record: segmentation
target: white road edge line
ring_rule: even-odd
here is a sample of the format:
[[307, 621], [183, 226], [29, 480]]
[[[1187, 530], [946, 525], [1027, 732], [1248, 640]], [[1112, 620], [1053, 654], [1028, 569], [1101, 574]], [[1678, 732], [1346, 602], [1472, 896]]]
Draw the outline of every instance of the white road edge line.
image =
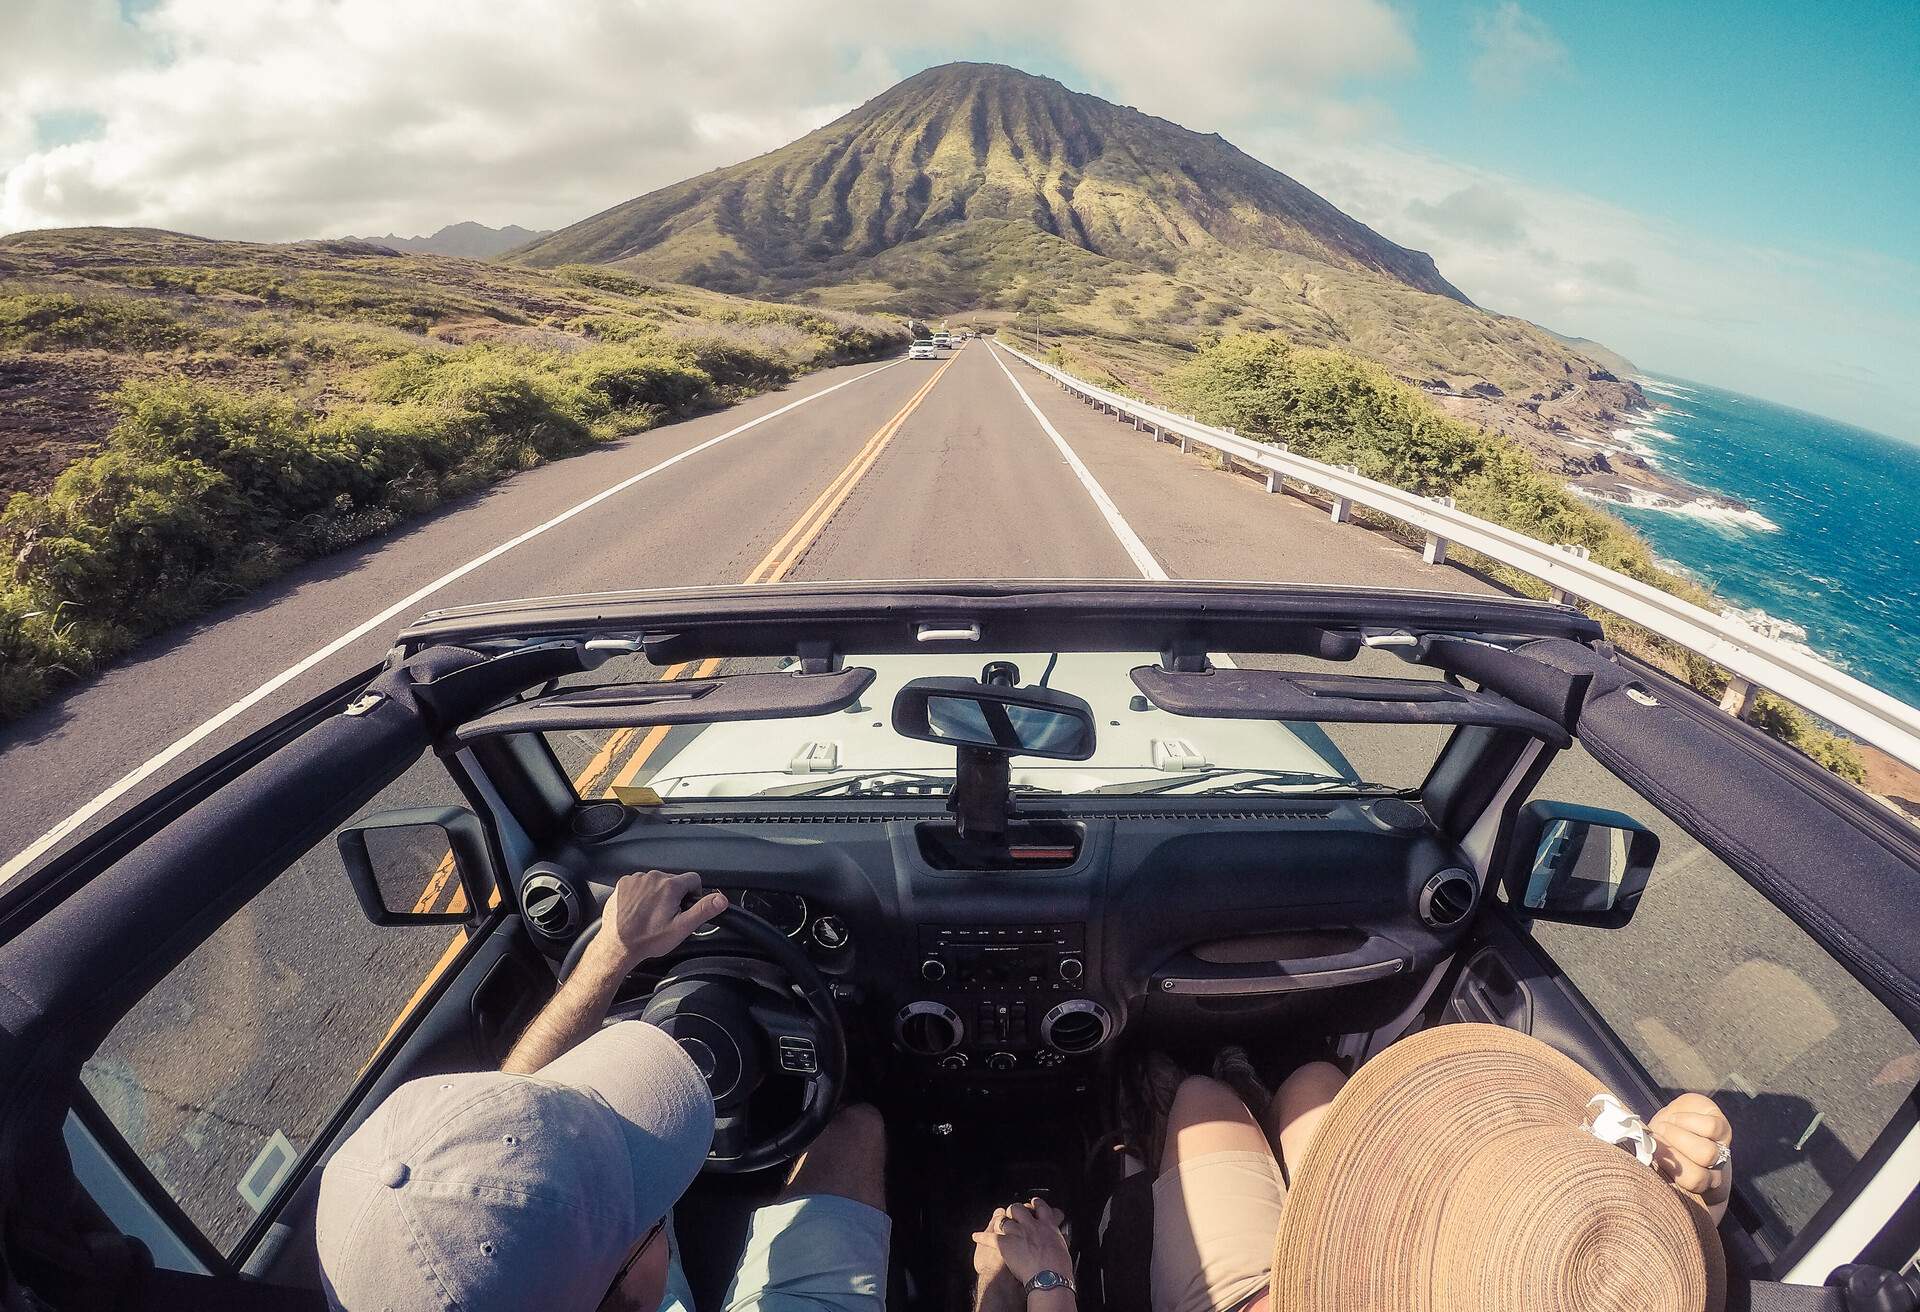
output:
[[1026, 406], [1059, 450], [1065, 461], [1087, 491], [1118, 540], [1144, 578], [1149, 580], [1166, 581], [1171, 578], [1120, 513], [1117, 507], [1085, 465], [1035, 403], [1008, 367], [996, 347], [989, 346], [993, 357]]
[[797, 399], [695, 445], [613, 485], [426, 584], [288, 668], [141, 763], [0, 866], [0, 888], [30, 866], [34, 861], [134, 787], [245, 711], [316, 666], [446, 586], [606, 500], [687, 459], [799, 407], [899, 364], [897, 360]]

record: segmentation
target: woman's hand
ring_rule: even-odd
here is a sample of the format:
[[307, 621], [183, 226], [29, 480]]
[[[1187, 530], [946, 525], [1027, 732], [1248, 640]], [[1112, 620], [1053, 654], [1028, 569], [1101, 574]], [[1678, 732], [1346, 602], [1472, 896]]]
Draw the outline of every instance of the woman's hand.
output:
[[727, 907], [724, 893], [710, 892], [683, 910], [681, 904], [701, 890], [701, 877], [696, 873], [670, 874], [656, 870], [625, 875], [618, 882], [602, 912], [601, 928], [587, 950], [621, 976], [643, 961], [666, 955]]
[[1648, 1126], [1656, 1141], [1654, 1164], [1663, 1176], [1680, 1188], [1701, 1198], [1716, 1222], [1723, 1216], [1732, 1187], [1731, 1159], [1723, 1159], [1723, 1152], [1730, 1149], [1733, 1129], [1712, 1099], [1693, 1092], [1677, 1097], [1653, 1117]]
[[975, 1264], [978, 1271], [991, 1260], [981, 1250], [991, 1250], [1023, 1287], [1038, 1271], [1051, 1270], [1065, 1276], [1071, 1275], [1071, 1257], [1061, 1226], [1065, 1216], [1042, 1199], [1036, 1198], [1027, 1203], [997, 1209], [983, 1230], [972, 1235], [977, 1247]]

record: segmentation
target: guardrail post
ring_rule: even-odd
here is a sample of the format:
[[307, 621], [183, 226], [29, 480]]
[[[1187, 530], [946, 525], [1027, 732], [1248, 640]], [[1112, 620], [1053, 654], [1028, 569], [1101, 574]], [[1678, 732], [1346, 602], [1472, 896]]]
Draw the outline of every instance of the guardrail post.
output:
[[[1334, 492], [1330, 514], [1333, 523], [1348, 523], [1351, 514], [1352, 501], [1350, 497]], [[1335, 466], [1348, 473], [1357, 475], [1357, 466], [1351, 465]]]
[[[1426, 541], [1423, 553], [1423, 561], [1429, 565], [1442, 565], [1446, 563], [1448, 550], [1450, 544], [1448, 539], [1434, 532], [1429, 532], [1426, 537]], [[1451, 495], [1433, 498], [1437, 505], [1449, 510], [1455, 508], [1455, 500]]]
[[[1590, 558], [1590, 550], [1583, 545], [1566, 543], [1556, 544], [1558, 549], [1578, 559], [1585, 560]], [[1565, 589], [1555, 586], [1551, 592], [1551, 599], [1555, 604], [1566, 605], [1571, 604], [1575, 600]]]
[[[1266, 489], [1269, 494], [1285, 493], [1285, 477], [1279, 471], [1269, 469], [1266, 476]], [[1289, 444], [1285, 443], [1274, 444], [1278, 453], [1284, 454], [1289, 451]]]
[[1180, 448], [1183, 454], [1192, 453], [1193, 445], [1191, 435], [1183, 432], [1180, 436]]
[[1738, 676], [1732, 676], [1719, 701], [1720, 709], [1736, 718], [1744, 720], [1752, 710], [1759, 691], [1751, 682]]

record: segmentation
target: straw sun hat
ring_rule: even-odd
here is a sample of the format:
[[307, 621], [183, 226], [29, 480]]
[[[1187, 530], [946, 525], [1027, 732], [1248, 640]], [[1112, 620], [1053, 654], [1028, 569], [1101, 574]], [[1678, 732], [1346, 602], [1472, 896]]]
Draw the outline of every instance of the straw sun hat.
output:
[[1605, 1087], [1579, 1066], [1538, 1040], [1494, 1025], [1452, 1023], [1404, 1039], [1364, 1065], [1333, 1102], [1288, 1192], [1276, 1240], [1271, 1299], [1275, 1312], [1721, 1312], [1725, 1297], [1724, 1257], [1706, 1209], [1626, 1151], [1585, 1130], [1589, 1101]]

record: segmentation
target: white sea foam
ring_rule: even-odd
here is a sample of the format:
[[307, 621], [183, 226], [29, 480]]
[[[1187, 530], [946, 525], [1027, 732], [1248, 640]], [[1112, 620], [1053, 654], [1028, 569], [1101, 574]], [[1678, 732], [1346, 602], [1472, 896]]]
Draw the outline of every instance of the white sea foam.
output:
[[1730, 619], [1758, 635], [1843, 671], [1852, 669], [1848, 661], [1831, 653], [1815, 649], [1808, 641], [1809, 635], [1805, 627], [1794, 622], [1774, 616], [1762, 609], [1729, 607], [1720, 611], [1723, 618]]
[[1620, 484], [1618, 495], [1598, 492], [1577, 486], [1571, 488], [1575, 493], [1597, 501], [1628, 505], [1641, 509], [1681, 515], [1697, 519], [1719, 528], [1760, 532], [1779, 532], [1780, 526], [1757, 510], [1730, 505], [1709, 497], [1702, 497], [1684, 501]]
[[1692, 398], [1698, 394], [1696, 390], [1679, 384], [1654, 379], [1644, 375], [1632, 375], [1633, 381], [1639, 384], [1644, 391], [1660, 396], [1678, 399]]

